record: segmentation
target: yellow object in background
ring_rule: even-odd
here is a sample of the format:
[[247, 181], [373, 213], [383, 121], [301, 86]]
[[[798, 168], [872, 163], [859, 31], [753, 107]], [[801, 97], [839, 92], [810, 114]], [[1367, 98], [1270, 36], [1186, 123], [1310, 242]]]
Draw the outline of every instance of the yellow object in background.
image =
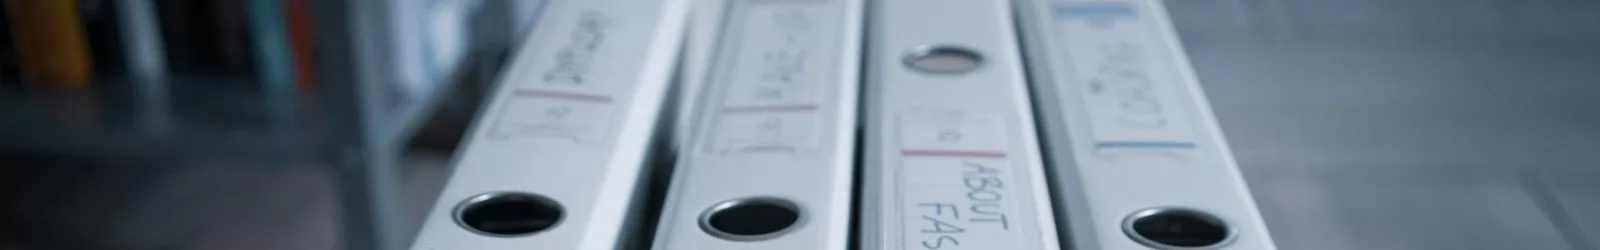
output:
[[15, 41], [19, 67], [25, 82], [35, 82], [51, 86], [79, 88], [87, 86], [92, 78], [92, 62], [86, 39], [85, 30], [76, 0], [6, 0], [6, 7]]

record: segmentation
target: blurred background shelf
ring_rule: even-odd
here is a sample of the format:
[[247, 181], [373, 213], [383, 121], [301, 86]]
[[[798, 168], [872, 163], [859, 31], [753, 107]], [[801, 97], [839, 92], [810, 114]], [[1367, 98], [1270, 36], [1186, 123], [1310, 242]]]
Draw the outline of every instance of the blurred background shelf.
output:
[[[310, 1], [290, 0], [70, 0], [49, 2], [15, 1], [6, 2], [6, 52], [0, 57], [0, 137], [0, 198], [9, 202], [0, 209], [0, 231], [21, 233], [0, 235], [1, 249], [402, 249], [414, 223], [437, 190], [456, 139], [476, 111], [478, 98], [499, 72], [500, 63], [532, 23], [540, 1], [491, 0]], [[20, 60], [62, 51], [89, 55], [77, 75], [62, 76], [60, 66]], [[73, 43], [47, 53], [8, 53], [29, 46]], [[74, 77], [89, 77], [86, 84], [58, 84]], [[44, 28], [80, 26], [81, 30]]]
[[152, 100], [124, 82], [116, 80], [99, 81], [93, 90], [32, 93], [19, 90], [0, 92], [0, 110], [7, 115], [0, 119], [5, 129], [0, 134], [6, 152], [25, 152], [45, 154], [180, 158], [229, 158], [250, 162], [273, 161], [314, 161], [334, 143], [326, 128], [328, 122], [318, 110], [323, 105], [302, 96], [288, 95], [274, 97], [263, 93], [250, 79], [238, 77], [180, 77], [170, 80], [170, 89], [161, 100]]

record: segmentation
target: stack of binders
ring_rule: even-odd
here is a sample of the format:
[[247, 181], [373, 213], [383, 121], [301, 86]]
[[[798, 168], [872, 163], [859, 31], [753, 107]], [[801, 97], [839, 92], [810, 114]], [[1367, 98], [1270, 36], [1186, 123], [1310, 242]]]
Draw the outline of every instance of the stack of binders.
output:
[[681, 42], [688, 4], [681, 0], [553, 0], [514, 58], [456, 157], [455, 170], [413, 244], [411, 249], [625, 249], [642, 236], [644, 213], [648, 176], [647, 155], [655, 135], [664, 131], [661, 119]]
[[[414, 250], [491, 249], [645, 249], [668, 250], [821, 249], [901, 250], [1190, 249], [1275, 249], [1159, 0], [552, 0], [513, 62], [457, 156], [456, 170], [413, 245]], [[650, 152], [673, 152], [676, 162], [652, 165]], [[680, 93], [688, 107], [674, 110], [669, 100]], [[695, 25], [685, 24], [690, 6], [695, 6]]]

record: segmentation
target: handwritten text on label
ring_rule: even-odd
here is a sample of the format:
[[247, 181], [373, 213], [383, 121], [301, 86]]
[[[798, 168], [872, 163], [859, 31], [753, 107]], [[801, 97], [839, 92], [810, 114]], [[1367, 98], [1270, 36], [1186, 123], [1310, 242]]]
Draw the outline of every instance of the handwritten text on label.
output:
[[570, 35], [569, 41], [556, 54], [556, 66], [543, 72], [543, 80], [548, 83], [555, 84], [582, 85], [589, 70], [593, 57], [604, 40], [606, 29], [610, 23], [601, 13], [589, 11], [581, 14], [577, 27]]

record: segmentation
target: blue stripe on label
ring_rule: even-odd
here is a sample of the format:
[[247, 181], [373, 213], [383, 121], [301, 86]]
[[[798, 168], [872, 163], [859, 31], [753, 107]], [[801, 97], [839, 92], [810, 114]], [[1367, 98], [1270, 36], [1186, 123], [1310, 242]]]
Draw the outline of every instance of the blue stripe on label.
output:
[[1122, 148], [1169, 148], [1192, 149], [1196, 147], [1196, 144], [1191, 142], [1173, 141], [1100, 141], [1096, 143], [1096, 147], [1101, 149]]
[[1071, 2], [1073, 3], [1057, 3], [1053, 6], [1054, 14], [1057, 19], [1069, 19], [1078, 18], [1099, 19], [1103, 18], [1136, 17], [1137, 15], [1134, 5], [1127, 3], [1112, 3], [1106, 2], [1094, 3]]

